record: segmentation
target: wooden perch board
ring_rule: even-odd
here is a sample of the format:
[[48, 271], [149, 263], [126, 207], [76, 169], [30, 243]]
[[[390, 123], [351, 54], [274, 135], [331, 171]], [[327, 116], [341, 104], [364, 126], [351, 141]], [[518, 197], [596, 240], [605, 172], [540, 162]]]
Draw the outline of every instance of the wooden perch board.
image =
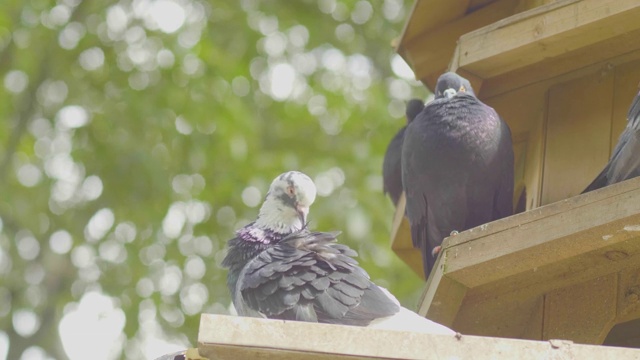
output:
[[640, 177], [596, 191], [561, 201], [465, 231], [443, 241], [443, 251], [429, 280], [419, 312], [431, 319], [464, 333], [537, 339], [560, 337], [583, 343], [600, 344], [615, 324], [640, 318], [640, 307], [633, 289], [640, 288]]
[[545, 342], [468, 336], [418, 334], [410, 332], [372, 329], [357, 327], [237, 317], [220, 315], [202, 314], [198, 342], [198, 348], [200, 355], [212, 360], [275, 359], [289, 360], [298, 359], [316, 359], [320, 360], [337, 359], [473, 359], [477, 360], [492, 359], [590, 359], [640, 359], [640, 350], [612, 347], [581, 345], [559, 340]]

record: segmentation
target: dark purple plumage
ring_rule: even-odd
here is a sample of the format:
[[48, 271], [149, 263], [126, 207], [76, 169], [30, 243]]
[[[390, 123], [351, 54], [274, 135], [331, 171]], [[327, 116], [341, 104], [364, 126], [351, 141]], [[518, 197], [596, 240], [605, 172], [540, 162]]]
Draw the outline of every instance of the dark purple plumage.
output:
[[639, 176], [640, 174], [640, 91], [633, 100], [627, 115], [627, 125], [621, 135], [609, 161], [601, 172], [583, 192], [584, 193], [591, 191], [616, 183]]
[[368, 275], [352, 257], [357, 255], [355, 251], [344, 245], [336, 244], [336, 234], [309, 231], [305, 229], [289, 235], [273, 233], [266, 234], [269, 238], [255, 239], [263, 229], [256, 229], [255, 224], [251, 224], [238, 231], [237, 237], [229, 241], [229, 251], [222, 265], [229, 268], [228, 283], [236, 309], [239, 315], [291, 320], [365, 326], [375, 319], [389, 316], [399, 312], [399, 307], [379, 287], [371, 282]]
[[406, 129], [402, 155], [402, 180], [407, 199], [406, 213], [410, 223], [413, 245], [422, 251], [425, 274], [427, 278], [435, 262], [432, 252], [453, 230], [462, 231], [513, 214], [512, 200], [514, 184], [513, 173], [514, 159], [510, 129], [494, 110], [477, 99], [469, 82], [454, 73], [446, 73], [439, 78], [436, 88], [436, 96]]
[[[388, 145], [383, 162], [383, 192], [388, 195], [396, 207], [403, 190], [402, 185], [401, 156], [404, 134], [407, 126], [403, 126], [396, 134]], [[424, 101], [417, 99], [412, 99], [407, 104], [405, 114], [408, 125], [424, 108]]]

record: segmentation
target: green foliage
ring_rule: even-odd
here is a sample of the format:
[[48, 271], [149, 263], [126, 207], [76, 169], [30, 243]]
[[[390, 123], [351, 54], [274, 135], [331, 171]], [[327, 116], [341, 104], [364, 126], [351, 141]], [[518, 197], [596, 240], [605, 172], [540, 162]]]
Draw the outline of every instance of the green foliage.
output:
[[[82, 305], [83, 296], [91, 292], [105, 293], [124, 314], [123, 337], [111, 344], [115, 357], [134, 358], [148, 357], [144, 339], [158, 335], [178, 344], [195, 343], [200, 312], [225, 313], [230, 300], [225, 283], [226, 272], [220, 268], [226, 242], [236, 229], [255, 218], [259, 204], [274, 176], [297, 168], [316, 180], [320, 194], [310, 212], [311, 227], [321, 230], [342, 230], [341, 240], [358, 250], [361, 263], [375, 281], [389, 288], [406, 306], [413, 307], [423, 284], [390, 250], [389, 237], [394, 207], [382, 194], [381, 165], [386, 145], [403, 123], [404, 102], [412, 95], [424, 98], [428, 93], [417, 82], [400, 78], [391, 69], [392, 39], [399, 36], [410, 9], [410, 1], [245, 1], [162, 0], [156, 1], [4, 0], [0, 6], [0, 105], [0, 325], [9, 341], [8, 359], [18, 358], [25, 350], [58, 358], [74, 357], [59, 339], [59, 322]], [[156, 3], [180, 4], [178, 11], [153, 23]], [[35, 325], [24, 327], [25, 319], [35, 319]], [[151, 331], [156, 322], [163, 332]]]

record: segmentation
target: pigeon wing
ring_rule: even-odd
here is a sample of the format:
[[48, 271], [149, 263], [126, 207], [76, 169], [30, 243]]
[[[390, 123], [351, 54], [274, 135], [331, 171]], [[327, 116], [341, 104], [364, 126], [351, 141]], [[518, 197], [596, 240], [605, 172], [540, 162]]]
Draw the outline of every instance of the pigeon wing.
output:
[[403, 127], [394, 137], [389, 144], [383, 160], [383, 190], [385, 194], [389, 194], [393, 204], [397, 206], [398, 201], [401, 195], [402, 191], [401, 162], [401, 156], [404, 134], [407, 127]]
[[[433, 249], [439, 244], [437, 240], [440, 236], [435, 233], [440, 230], [435, 226], [430, 226], [433, 222], [433, 212], [429, 210], [430, 203], [434, 199], [429, 199], [428, 195], [433, 193], [429, 190], [434, 186], [431, 169], [434, 165], [431, 156], [439, 145], [436, 138], [431, 138], [431, 133], [427, 130], [429, 117], [435, 115], [426, 110], [417, 116], [415, 120], [407, 126], [404, 139], [401, 161], [403, 186], [406, 196], [406, 204], [405, 211], [410, 223], [412, 243], [414, 247], [421, 250], [425, 275], [427, 275], [432, 267], [435, 260], [432, 254]], [[431, 108], [439, 100], [434, 100], [431, 105], [427, 105], [427, 109]]]
[[628, 123], [621, 135], [609, 161], [598, 175], [585, 189], [582, 193], [584, 193], [598, 189], [614, 183], [626, 180], [640, 175], [640, 93], [638, 93], [633, 100], [627, 115]]
[[379, 290], [377, 286], [370, 281], [366, 272], [358, 266], [352, 256], [356, 256], [356, 252], [344, 245], [335, 243], [335, 234], [303, 231], [283, 239], [277, 244], [268, 248], [248, 263], [243, 270], [238, 283], [238, 294], [249, 311], [257, 312], [268, 318], [354, 325], [366, 325], [376, 318], [392, 315], [399, 310], [398, 306]]
[[497, 159], [497, 164], [498, 170], [501, 174], [495, 191], [494, 204], [494, 210], [493, 219], [498, 219], [513, 215], [514, 174], [514, 157], [512, 139], [510, 128], [502, 118], [491, 108], [490, 109], [500, 121], [500, 141]]

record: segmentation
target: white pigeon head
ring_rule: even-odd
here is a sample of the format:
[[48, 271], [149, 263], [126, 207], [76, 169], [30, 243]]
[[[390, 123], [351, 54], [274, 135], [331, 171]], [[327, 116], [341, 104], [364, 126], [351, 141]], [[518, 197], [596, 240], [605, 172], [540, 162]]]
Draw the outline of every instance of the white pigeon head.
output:
[[309, 208], [315, 200], [316, 194], [316, 187], [312, 180], [306, 174], [296, 171], [290, 171], [277, 176], [272, 183], [259, 213], [256, 225], [281, 233], [289, 233], [300, 230], [305, 226]]

